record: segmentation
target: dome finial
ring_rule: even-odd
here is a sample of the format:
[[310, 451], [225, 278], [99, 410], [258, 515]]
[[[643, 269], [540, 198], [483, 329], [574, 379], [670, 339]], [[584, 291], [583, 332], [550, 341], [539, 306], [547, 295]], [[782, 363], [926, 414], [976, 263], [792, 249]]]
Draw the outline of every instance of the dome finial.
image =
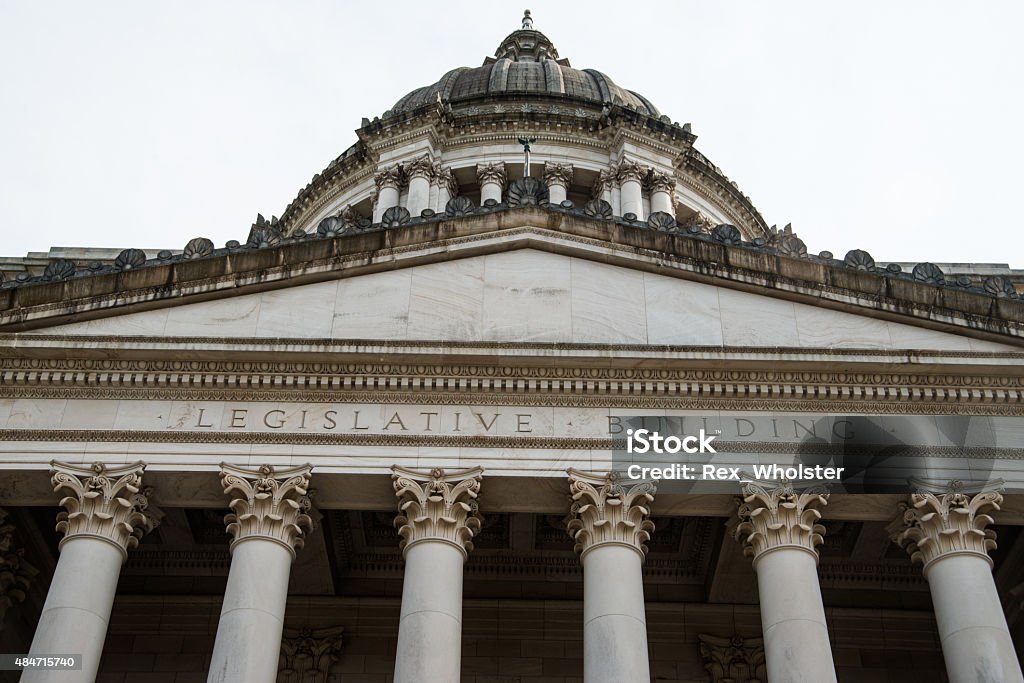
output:
[[521, 29], [524, 30], [533, 30], [533, 20], [531, 16], [531, 12], [529, 9], [525, 9]]

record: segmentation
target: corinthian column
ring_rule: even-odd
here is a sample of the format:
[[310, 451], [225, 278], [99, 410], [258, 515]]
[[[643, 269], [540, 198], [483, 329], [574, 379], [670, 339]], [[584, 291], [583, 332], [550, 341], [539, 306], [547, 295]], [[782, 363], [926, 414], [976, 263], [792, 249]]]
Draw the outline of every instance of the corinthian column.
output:
[[434, 170], [433, 164], [428, 154], [423, 154], [405, 165], [405, 174], [409, 183], [407, 203], [407, 209], [413, 218], [419, 217], [421, 212], [429, 207], [430, 185]]
[[891, 538], [909, 553], [913, 561], [923, 563], [923, 572], [929, 584], [948, 676], [951, 683], [979, 683], [989, 681], [1004, 683], [1021, 683], [1024, 678], [1008, 629], [991, 571], [993, 564], [987, 552], [996, 547], [995, 532], [986, 528], [994, 521], [986, 512], [999, 509], [1003, 496], [993, 491], [970, 494], [951, 491], [941, 494], [923, 492], [912, 495], [909, 504], [901, 504], [901, 514], [889, 528]]
[[506, 174], [503, 162], [495, 162], [493, 163], [479, 164], [477, 167], [477, 176], [481, 191], [481, 206], [489, 199], [493, 199], [500, 203], [502, 200], [502, 193], [506, 180]]
[[386, 210], [399, 205], [399, 190], [402, 179], [401, 169], [395, 164], [378, 172], [374, 177], [377, 193], [377, 199], [373, 219], [374, 224], [380, 222]]
[[545, 164], [545, 168], [543, 176], [544, 182], [548, 185], [549, 193], [549, 200], [550, 204], [557, 206], [567, 198], [567, 190], [571, 183], [573, 176], [573, 167], [568, 164], [561, 164], [550, 162]]
[[480, 527], [480, 521], [475, 515], [483, 469], [477, 468], [449, 473], [437, 468], [424, 472], [393, 466], [393, 486], [399, 502], [399, 513], [394, 522], [402, 539], [400, 544], [405, 560], [405, 567], [394, 679], [395, 683], [456, 683], [460, 681], [461, 661], [463, 565], [473, 547], [472, 539]]
[[639, 221], [645, 220], [642, 199], [642, 183], [647, 171], [635, 161], [623, 160], [617, 168], [617, 178], [619, 182], [621, 196], [620, 200], [622, 215], [629, 213], [634, 213]]
[[312, 522], [307, 513], [310, 507], [307, 491], [312, 466], [308, 465], [281, 470], [265, 465], [256, 470], [223, 464], [220, 475], [225, 494], [234, 496], [228, 505], [233, 512], [225, 517], [228, 532], [234, 537], [230, 546], [232, 558], [207, 681], [211, 683], [275, 683], [277, 676], [290, 571], [297, 550], [303, 546], [303, 534], [311, 530]]
[[821, 488], [798, 492], [788, 483], [771, 486], [745, 485], [743, 502], [738, 510], [739, 522], [734, 535], [744, 546], [745, 553], [752, 558], [757, 577], [768, 681], [805, 681], [817, 683], [835, 683], [836, 677], [817, 573], [817, 547], [822, 541], [825, 528], [817, 522], [822, 517], [816, 508], [827, 504], [828, 495]]
[[646, 545], [655, 526], [648, 518], [655, 491], [654, 484], [643, 482], [626, 487], [616, 483], [613, 475], [592, 474], [568, 469], [572, 501], [568, 531], [575, 541], [575, 550], [580, 553], [584, 574], [584, 679], [589, 683], [648, 683], [650, 679], [642, 574]]
[[97, 463], [90, 468], [53, 462], [51, 471], [54, 490], [70, 493], [59, 502], [67, 510], [58, 514], [56, 529], [64, 535], [59, 545], [60, 555], [29, 653], [37, 656], [63, 654], [81, 655], [82, 668], [78, 671], [28, 669], [22, 674], [21, 683], [90, 683], [95, 680], [121, 568], [129, 549], [137, 546], [139, 538], [153, 527], [153, 519], [147, 516], [148, 498], [141, 490], [144, 463], [110, 467]]
[[672, 176], [663, 173], [653, 172], [650, 179], [651, 183], [651, 213], [662, 212], [674, 215], [672, 196], [675, 190], [675, 180]]

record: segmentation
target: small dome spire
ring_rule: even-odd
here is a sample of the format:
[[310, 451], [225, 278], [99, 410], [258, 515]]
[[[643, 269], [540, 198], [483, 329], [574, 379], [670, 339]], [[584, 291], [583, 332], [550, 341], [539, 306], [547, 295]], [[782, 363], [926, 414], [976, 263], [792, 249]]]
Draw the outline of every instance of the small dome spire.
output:
[[531, 12], [529, 9], [525, 9], [522, 21], [521, 30], [533, 30], [533, 20], [531, 16]]

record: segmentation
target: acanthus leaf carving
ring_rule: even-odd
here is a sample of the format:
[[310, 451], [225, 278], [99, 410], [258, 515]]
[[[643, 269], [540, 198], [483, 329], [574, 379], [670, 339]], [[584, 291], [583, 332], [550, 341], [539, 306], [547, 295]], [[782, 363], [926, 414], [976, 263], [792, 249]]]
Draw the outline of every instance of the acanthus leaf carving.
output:
[[331, 666], [338, 660], [342, 642], [343, 626], [319, 629], [285, 629], [283, 634], [278, 677], [278, 683], [328, 683]]
[[407, 179], [420, 178], [432, 179], [434, 176], [434, 164], [429, 154], [425, 153], [420, 156], [415, 158], [410, 161], [405, 163], [403, 167], [404, 174]]
[[767, 683], [767, 674], [763, 642], [762, 638], [743, 638], [739, 636], [721, 637], [704, 634], [698, 634], [701, 655], [704, 661], [704, 667], [711, 676], [711, 683]]
[[393, 165], [383, 169], [374, 175], [374, 180], [376, 188], [378, 192], [387, 187], [395, 189], [399, 189], [404, 179], [401, 169], [397, 164]]
[[948, 491], [943, 493], [920, 491], [911, 495], [909, 503], [900, 503], [900, 514], [888, 528], [891, 539], [906, 550], [914, 562], [921, 562], [925, 571], [937, 560], [950, 555], [970, 554], [983, 557], [989, 564], [993, 564], [988, 552], [997, 548], [995, 531], [987, 528], [995, 520], [986, 512], [999, 510], [1004, 497], [996, 490], [978, 492], [972, 495], [960, 489], [960, 482], [951, 482]]
[[642, 183], [647, 175], [648, 170], [637, 162], [628, 159], [620, 162], [615, 171], [617, 180], [620, 184], [625, 182], [632, 181]]
[[664, 192], [674, 195], [676, 184], [674, 176], [663, 173], [652, 171], [649, 179], [651, 192]]
[[560, 185], [567, 188], [571, 185], [574, 171], [572, 165], [568, 164], [561, 164], [553, 162], [547, 162], [545, 166], [543, 177], [544, 182], [550, 187], [552, 185]]
[[459, 548], [466, 557], [473, 548], [472, 538], [479, 532], [481, 524], [476, 500], [479, 494], [483, 471], [480, 467], [449, 473], [439, 467], [426, 472], [396, 466], [392, 467], [393, 487], [399, 502], [399, 511], [393, 522], [402, 540], [399, 545], [404, 554], [414, 543], [429, 540], [447, 542]]
[[494, 162], [490, 163], [477, 164], [477, 175], [478, 181], [481, 186], [489, 183], [494, 183], [504, 187], [507, 178], [504, 163], [500, 162]]
[[246, 539], [257, 538], [274, 541], [283, 545], [293, 554], [304, 545], [304, 535], [312, 531], [313, 523], [308, 513], [312, 507], [308, 491], [312, 465], [305, 465], [279, 470], [270, 465], [263, 465], [254, 469], [222, 464], [220, 475], [225, 494], [236, 496], [228, 503], [232, 513], [225, 516], [226, 531], [233, 536], [231, 547]]
[[98, 462], [88, 467], [53, 461], [51, 465], [51, 482], [56, 492], [64, 490], [72, 494], [61, 499], [60, 505], [67, 510], [58, 514], [56, 530], [64, 534], [61, 545], [76, 537], [91, 537], [101, 539], [116, 545], [127, 558], [127, 550], [137, 546], [140, 538], [155, 527], [158, 517], [150, 513], [149, 490], [144, 492], [141, 487], [145, 464], [141, 462], [110, 467]]
[[619, 484], [614, 473], [600, 474], [585, 472], [571, 468], [568, 471], [570, 492], [572, 503], [566, 529], [575, 542], [574, 550], [582, 555], [603, 544], [625, 545], [636, 550], [642, 558], [646, 556], [647, 548], [646, 543], [654, 529], [654, 523], [650, 519], [650, 505], [653, 501], [656, 490], [655, 483], [645, 481], [626, 486]]
[[790, 482], [774, 483], [764, 483], [750, 482], [743, 487], [744, 496], [738, 510], [739, 523], [734, 530], [734, 538], [743, 544], [745, 554], [756, 562], [763, 553], [780, 548], [795, 548], [809, 552], [817, 559], [817, 546], [822, 543], [825, 529], [819, 522], [821, 514], [816, 507], [827, 505], [828, 493], [824, 487], [816, 486], [797, 491]]

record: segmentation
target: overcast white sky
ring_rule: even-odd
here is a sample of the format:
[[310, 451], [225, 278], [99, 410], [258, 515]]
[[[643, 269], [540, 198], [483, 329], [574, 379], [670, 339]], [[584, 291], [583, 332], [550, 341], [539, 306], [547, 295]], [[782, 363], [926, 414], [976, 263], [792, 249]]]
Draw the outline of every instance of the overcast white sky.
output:
[[[279, 214], [300, 188], [353, 142], [360, 119], [381, 114], [406, 92], [436, 80], [451, 67], [478, 65], [520, 21], [523, 4], [486, 2], [65, 2], [0, 0], [0, 201], [4, 209], [1, 255], [13, 256], [57, 246], [180, 248], [193, 236], [244, 240], [256, 213]], [[698, 147], [742, 187], [771, 225], [791, 222], [812, 251], [865, 248], [880, 260], [1005, 262], [1024, 268], [1022, 198], [1024, 147], [1024, 2], [868, 1], [854, 3], [796, 2], [529, 2], [536, 25], [576, 67], [600, 69], [622, 86], [642, 93], [674, 120], [692, 123]]]

